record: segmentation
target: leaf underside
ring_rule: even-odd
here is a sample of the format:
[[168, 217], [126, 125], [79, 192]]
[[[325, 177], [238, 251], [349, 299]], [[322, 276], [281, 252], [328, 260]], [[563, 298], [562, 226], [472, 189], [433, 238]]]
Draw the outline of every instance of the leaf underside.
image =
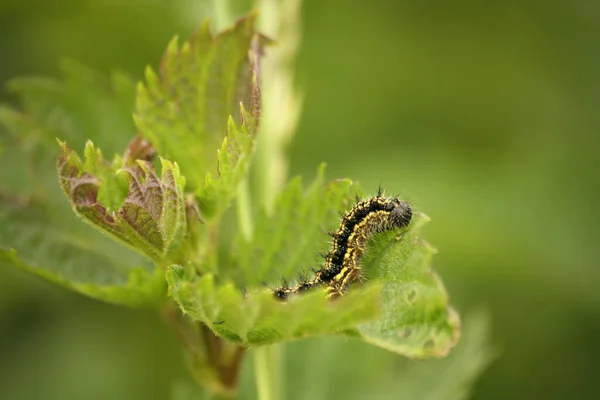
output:
[[[38, 268], [23, 261], [15, 250], [8, 250], [0, 249], [0, 264], [5, 262], [44, 278], [49, 281], [95, 299], [119, 305], [138, 308], [143, 307], [156, 307], [163, 301], [166, 294], [166, 290], [163, 272], [157, 268], [153, 273], [142, 267], [131, 269], [125, 281], [118, 281], [111, 284], [92, 283], [90, 277], [80, 282], [72, 278], [68, 278], [61, 274], [46, 268]], [[78, 260], [70, 256], [68, 261], [70, 265], [65, 267], [65, 269], [79, 266], [72, 264]], [[107, 264], [102, 267], [109, 267]]]
[[[158, 263], [165, 258], [172, 242], [178, 234], [182, 235], [185, 224], [185, 213], [183, 195], [184, 178], [180, 176], [177, 165], [161, 158], [162, 176], [158, 177], [152, 164], [138, 159], [136, 167], [125, 166], [120, 168], [119, 158], [111, 165], [107, 164], [99, 151], [94, 148], [90, 141], [86, 146], [84, 163], [77, 154], [64, 143], [59, 142], [61, 150], [57, 163], [60, 185], [76, 213], [89, 223], [144, 254]], [[112, 211], [99, 201], [99, 191], [106, 186], [118, 186], [114, 175], [118, 172], [125, 174], [128, 184], [127, 193], [120, 208]], [[114, 189], [115, 196], [119, 196], [119, 189]]]

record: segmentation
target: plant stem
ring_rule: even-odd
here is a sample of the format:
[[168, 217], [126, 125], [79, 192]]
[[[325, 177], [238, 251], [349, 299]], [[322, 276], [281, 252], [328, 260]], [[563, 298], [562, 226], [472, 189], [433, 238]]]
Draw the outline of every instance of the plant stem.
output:
[[[255, 178], [257, 197], [255, 197], [255, 206], [263, 207], [269, 215], [273, 210], [276, 195], [280, 192], [286, 181], [287, 169], [286, 148], [295, 132], [301, 109], [302, 97], [295, 88], [294, 81], [296, 55], [300, 44], [300, 22], [301, 0], [255, 0], [255, 5], [259, 12], [259, 29], [264, 33], [276, 39], [280, 46], [271, 47], [265, 60], [259, 60], [258, 77], [261, 87], [263, 108], [261, 114], [260, 129], [254, 161]], [[255, 377], [259, 400], [279, 400], [283, 391], [284, 344], [254, 348], [253, 352]], [[238, 211], [243, 206], [238, 203]], [[246, 185], [246, 194], [250, 193]]]
[[246, 240], [250, 241], [252, 239], [253, 229], [253, 224], [251, 210], [251, 197], [248, 179], [244, 178], [240, 183], [237, 190], [237, 197], [236, 201], [238, 224]]
[[288, 166], [286, 150], [295, 132], [302, 107], [302, 97], [295, 86], [295, 65], [301, 37], [300, 14], [302, 0], [256, 0], [255, 5], [259, 12], [259, 28], [261, 32], [275, 39], [278, 45], [267, 48], [267, 55], [261, 63], [261, 74], [264, 78], [261, 83], [263, 109], [261, 114], [260, 129], [256, 150], [257, 190], [260, 203], [271, 213], [276, 196], [285, 185]]
[[259, 400], [277, 400], [281, 398], [282, 384], [282, 368], [280, 368], [283, 362], [283, 345], [272, 345], [270, 346], [261, 346], [253, 349], [254, 366], [258, 397]]

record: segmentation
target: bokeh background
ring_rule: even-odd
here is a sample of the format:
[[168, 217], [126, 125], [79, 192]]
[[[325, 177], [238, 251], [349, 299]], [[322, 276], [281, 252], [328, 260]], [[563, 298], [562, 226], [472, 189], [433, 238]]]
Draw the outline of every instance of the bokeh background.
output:
[[[328, 162], [328, 178], [351, 177], [372, 193], [379, 184], [405, 196], [433, 218], [424, 235], [440, 250], [434, 261], [458, 310], [466, 317], [465, 337], [449, 360], [425, 362], [409, 361], [363, 344], [336, 338], [307, 340], [286, 346], [286, 399], [413, 398], [445, 399], [454, 397], [453, 381], [472, 382], [471, 396], [476, 399], [600, 399], [597, 381], [600, 368], [600, 222], [597, 197], [600, 193], [600, 3], [591, 1], [395, 1], [305, 0], [303, 7], [303, 41], [297, 64], [298, 86], [305, 96], [304, 111], [289, 151], [291, 175], [313, 176], [320, 162]], [[183, 398], [190, 389], [181, 348], [160, 317], [150, 312], [125, 310], [84, 298], [3, 265], [0, 269], [0, 399], [167, 399], [174, 391]], [[117, 68], [140, 80], [146, 64], [157, 65], [165, 45], [175, 33], [187, 38], [212, 11], [207, 3], [196, 1], [4, 0], [0, 4], [0, 83], [25, 74], [58, 76], [59, 61], [67, 56], [105, 73]], [[243, 388], [247, 398], [254, 398], [250, 361], [245, 365]], [[235, 9], [240, 15], [250, 7], [242, 1]], [[15, 101], [7, 92], [1, 92], [3, 102]], [[495, 360], [478, 376], [493, 355]]]

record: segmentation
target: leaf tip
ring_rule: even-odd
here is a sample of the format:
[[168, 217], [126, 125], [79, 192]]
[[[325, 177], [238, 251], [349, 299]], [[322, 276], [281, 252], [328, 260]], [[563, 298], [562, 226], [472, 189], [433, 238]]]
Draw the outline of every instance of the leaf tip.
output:
[[99, 154], [101, 154], [100, 149], [96, 149], [92, 141], [88, 139], [85, 144], [84, 149], [84, 155], [86, 158], [92, 155], [93, 155], [94, 152], [97, 152]]
[[169, 160], [160, 156], [159, 155], [160, 164], [161, 162], [161, 167], [163, 170], [166, 169], [170, 169], [174, 168], [174, 165], [176, 165], [176, 162], [172, 162]]
[[227, 127], [227, 132], [228, 134], [237, 130], [238, 128], [235, 122], [233, 117], [230, 115], [228, 116]]
[[149, 87], [158, 85], [159, 79], [157, 75], [153, 69], [150, 65], [147, 65], [144, 70], [144, 76], [147, 83]]
[[327, 166], [328, 165], [324, 162], [322, 162], [319, 166], [317, 172], [317, 177], [318, 179], [322, 179], [324, 178]]
[[240, 102], [240, 111], [243, 119], [245, 115], [245, 114], [249, 113], [248, 112], [245, 107], [243, 103], [244, 102]]
[[205, 18], [202, 23], [200, 30], [200, 32], [204, 34], [206, 33], [210, 33], [210, 22], [209, 18]]
[[167, 46], [166, 54], [172, 55], [177, 53], [178, 52], [179, 42], [179, 36], [175, 35], [169, 42]]
[[257, 10], [253, 10], [245, 16], [242, 17], [238, 19], [235, 23], [235, 28], [237, 28], [241, 26], [246, 27], [252, 28], [254, 26], [255, 22], [259, 15], [259, 11]]

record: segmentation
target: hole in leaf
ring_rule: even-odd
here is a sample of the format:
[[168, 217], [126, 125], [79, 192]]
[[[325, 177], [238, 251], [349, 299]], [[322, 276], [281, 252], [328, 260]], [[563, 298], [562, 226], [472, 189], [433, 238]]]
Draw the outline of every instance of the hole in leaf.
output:
[[413, 329], [411, 328], [407, 328], [403, 330], [398, 332], [398, 336], [401, 340], [405, 340], [409, 338], [411, 336]]
[[424, 350], [429, 350], [433, 348], [435, 344], [434, 340], [430, 339], [425, 342], [423, 346]]
[[417, 291], [413, 289], [413, 290], [410, 291], [407, 296], [407, 301], [410, 303], [414, 302], [414, 299], [415, 301], [417, 295]]

